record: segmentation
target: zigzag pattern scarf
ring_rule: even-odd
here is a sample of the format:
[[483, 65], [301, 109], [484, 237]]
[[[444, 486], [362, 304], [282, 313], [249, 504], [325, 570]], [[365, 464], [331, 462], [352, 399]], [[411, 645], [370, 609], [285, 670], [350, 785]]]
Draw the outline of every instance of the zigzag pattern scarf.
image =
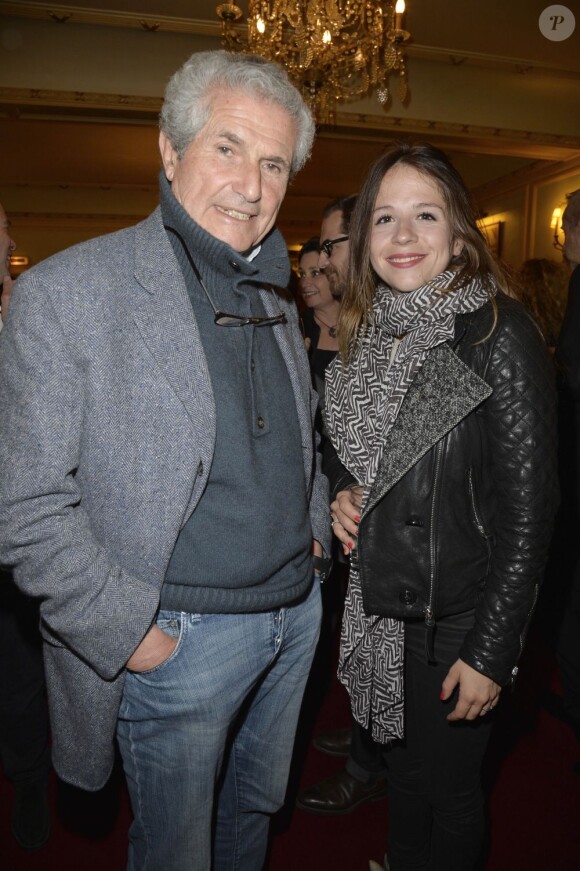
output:
[[[415, 291], [400, 294], [385, 286], [378, 287], [373, 304], [373, 315], [358, 337], [355, 350], [347, 366], [343, 368], [340, 359], [335, 359], [326, 371], [325, 417], [329, 436], [343, 464], [364, 488], [362, 511], [364, 515], [370, 489], [381, 462], [385, 440], [394, 423], [407, 391], [430, 350], [453, 338], [456, 313], [475, 311], [488, 301], [489, 295], [479, 278], [460, 288], [445, 293], [456, 273], [449, 269]], [[404, 624], [396, 619], [365, 616], [355, 549], [352, 556], [349, 583], [343, 618], [338, 676], [349, 692], [353, 716], [365, 728], [371, 725], [374, 740], [384, 743], [404, 735]], [[395, 350], [394, 342], [400, 340]]]

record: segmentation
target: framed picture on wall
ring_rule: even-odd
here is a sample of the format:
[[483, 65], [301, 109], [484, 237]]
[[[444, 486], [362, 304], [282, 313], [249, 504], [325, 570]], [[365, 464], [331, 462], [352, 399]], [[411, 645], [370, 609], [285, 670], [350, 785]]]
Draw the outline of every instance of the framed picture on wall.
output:
[[498, 222], [490, 223], [486, 225], [480, 225], [480, 229], [481, 229], [491, 250], [496, 257], [501, 257], [502, 251], [503, 222], [499, 221]]

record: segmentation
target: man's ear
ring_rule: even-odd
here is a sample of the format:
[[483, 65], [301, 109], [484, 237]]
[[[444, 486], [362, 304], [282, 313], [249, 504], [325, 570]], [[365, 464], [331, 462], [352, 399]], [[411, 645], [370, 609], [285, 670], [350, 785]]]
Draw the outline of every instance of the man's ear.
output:
[[173, 180], [175, 164], [178, 159], [177, 153], [172, 144], [164, 132], [162, 130], [159, 135], [159, 147], [162, 161], [167, 179], [171, 182]]

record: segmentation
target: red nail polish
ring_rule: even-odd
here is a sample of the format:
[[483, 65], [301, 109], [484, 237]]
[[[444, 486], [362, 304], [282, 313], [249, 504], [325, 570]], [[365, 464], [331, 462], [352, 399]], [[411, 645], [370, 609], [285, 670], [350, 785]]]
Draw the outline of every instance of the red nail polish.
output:
[[351, 549], [354, 547], [353, 543], [354, 542], [350, 541], [348, 543], [348, 548]]
[[440, 693], [440, 700], [444, 700], [445, 698], [445, 694], [443, 690]]
[[360, 519], [360, 515], [356, 515], [355, 518], [354, 518], [357, 523], [359, 523], [361, 518]]

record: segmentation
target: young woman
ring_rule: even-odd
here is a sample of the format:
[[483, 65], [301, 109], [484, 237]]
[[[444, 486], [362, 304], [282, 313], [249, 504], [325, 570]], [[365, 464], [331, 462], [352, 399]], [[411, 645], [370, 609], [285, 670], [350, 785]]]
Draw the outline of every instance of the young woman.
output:
[[329, 281], [324, 272], [318, 265], [319, 255], [319, 237], [313, 237], [302, 246], [298, 258], [300, 295], [305, 306], [304, 317], [304, 328], [305, 336], [309, 341], [309, 352], [313, 371], [323, 380], [326, 367], [337, 353], [339, 347], [337, 337], [337, 325], [341, 302], [332, 295]]
[[[313, 383], [319, 395], [321, 411], [324, 405], [325, 381], [326, 369], [338, 352], [337, 325], [341, 302], [332, 295], [329, 280], [318, 266], [319, 254], [319, 237], [313, 237], [302, 246], [298, 256], [299, 270], [299, 290], [305, 309], [303, 313], [304, 334], [307, 345]], [[321, 433], [323, 429], [322, 420], [318, 417]]]
[[354, 717], [364, 726], [371, 725], [375, 740], [385, 743], [390, 798], [388, 856], [391, 871], [469, 871], [477, 867], [483, 843], [484, 819], [480, 769], [501, 688], [513, 681], [545, 564], [556, 500], [553, 369], [538, 328], [517, 301], [506, 295], [507, 283], [478, 230], [464, 183], [443, 153], [429, 145], [400, 146], [376, 160], [364, 184], [352, 219], [350, 275], [339, 318], [340, 354], [326, 374], [326, 424], [334, 449], [327, 448], [326, 470], [331, 479], [333, 531], [353, 558], [344, 616], [339, 673], [350, 694]]

